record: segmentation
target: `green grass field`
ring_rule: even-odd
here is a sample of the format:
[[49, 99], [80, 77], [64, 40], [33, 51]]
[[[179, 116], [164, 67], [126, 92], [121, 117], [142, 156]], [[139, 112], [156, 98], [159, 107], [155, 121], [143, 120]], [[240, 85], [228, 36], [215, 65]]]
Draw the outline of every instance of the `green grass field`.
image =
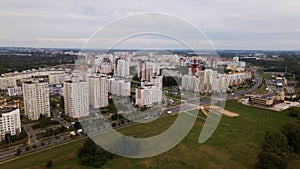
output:
[[266, 90], [267, 86], [265, 83], [258, 89], [258, 90], [253, 93], [256, 94], [266, 94], [269, 92]]
[[[183, 168], [189, 169], [193, 168], [197, 169], [202, 168], [227, 168], [235, 168], [239, 169], [246, 168], [253, 168], [257, 158], [257, 154], [259, 150], [259, 145], [263, 138], [266, 131], [277, 130], [283, 125], [293, 120], [293, 119], [279, 112], [275, 112], [246, 106], [229, 100], [226, 105], [226, 109], [240, 114], [240, 117], [231, 118], [223, 116], [221, 122], [213, 135], [208, 141], [203, 144], [198, 144], [198, 138], [204, 121], [200, 119], [197, 120], [193, 128], [185, 139], [175, 147], [167, 152], [155, 157], [140, 159], [133, 159], [121, 157], [115, 157], [102, 168], [115, 168], [130, 169], [134, 168], [138, 169], [143, 168], [168, 168], [172, 169]], [[46, 162], [52, 159], [54, 163], [52, 168], [87, 168], [87, 167], [79, 165], [77, 157], [77, 150], [83, 144], [84, 140], [79, 140], [72, 143], [59, 146], [11, 161], [0, 165], [1, 169], [22, 168], [45, 168]], [[176, 118], [176, 116], [170, 116], [158, 119], [151, 123], [147, 124], [141, 124], [126, 128], [121, 129], [122, 133], [129, 135], [141, 137], [146, 137], [157, 134], [162, 132], [170, 126]], [[294, 168], [299, 168], [300, 162], [297, 161], [290, 165]]]

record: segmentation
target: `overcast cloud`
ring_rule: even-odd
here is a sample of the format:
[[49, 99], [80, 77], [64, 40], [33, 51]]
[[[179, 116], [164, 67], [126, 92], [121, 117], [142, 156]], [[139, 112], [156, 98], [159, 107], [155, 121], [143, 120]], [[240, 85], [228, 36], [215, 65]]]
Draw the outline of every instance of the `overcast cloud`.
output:
[[[67, 48], [65, 47], [81, 48], [89, 37], [98, 29], [108, 23], [121, 17], [142, 12], [162, 12], [178, 16], [187, 20], [195, 25], [205, 33], [217, 49], [265, 49], [284, 50], [289, 49], [300, 50], [300, 0], [249, 0], [245, 1], [237, 0], [195, 0], [185, 1], [163, 0], [110, 0], [108, 1], [98, 0], [2, 0], [0, 3], [0, 46], [52, 47]], [[149, 40], [145, 39], [150, 46]], [[153, 43], [157, 43], [157, 38]]]

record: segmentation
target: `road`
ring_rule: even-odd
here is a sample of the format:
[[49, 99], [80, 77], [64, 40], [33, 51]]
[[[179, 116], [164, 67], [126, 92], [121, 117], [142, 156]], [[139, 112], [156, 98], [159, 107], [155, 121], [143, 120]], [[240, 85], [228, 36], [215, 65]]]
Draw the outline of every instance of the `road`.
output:
[[60, 111], [58, 109], [54, 109], [52, 112], [54, 117], [54, 120], [59, 122], [60, 124], [66, 126], [64, 127], [68, 128], [72, 125], [70, 123], [66, 121], [62, 118], [61, 119]]
[[[69, 138], [67, 140], [54, 142], [50, 144], [46, 144], [35, 149], [30, 149], [32, 150], [27, 151], [23, 148], [21, 148], [22, 152], [21, 155], [17, 156], [15, 156], [16, 154], [16, 152], [11, 152], [4, 155], [0, 157], [0, 165], [10, 161], [15, 160], [24, 156], [27, 156], [31, 154], [46, 150], [47, 149], [48, 149], [62, 145], [71, 143], [72, 142], [87, 138], [85, 137], [87, 136], [80, 136], [80, 137], [74, 140]], [[27, 153], [24, 153], [25, 152]]]
[[[40, 150], [49, 147], [54, 146], [54, 145], [69, 141], [74, 140], [67, 135], [62, 135], [64, 136], [57, 137], [53, 136], [48, 139], [43, 141], [37, 142], [36, 143], [31, 145], [31, 148], [30, 150], [26, 151], [25, 148], [30, 145], [19, 147], [21, 150], [22, 151], [21, 154], [30, 153], [34, 151]], [[0, 153], [0, 161], [2, 161], [13, 157], [17, 154], [16, 153], [17, 148], [16, 148], [3, 152]], [[84, 135], [81, 135], [76, 139], [80, 138], [85, 137]], [[37, 146], [37, 148], [33, 148], [32, 146], [35, 145]]]
[[262, 85], [263, 81], [262, 76], [261, 78], [259, 74], [258, 74], [256, 69], [252, 69], [252, 72], [254, 72], [254, 79], [256, 82], [254, 86], [250, 88], [240, 92], [236, 94], [227, 96], [227, 100], [237, 98], [235, 97], [239, 97], [245, 94], [253, 93], [254, 91], [258, 90], [258, 88]]
[[[27, 151], [25, 149], [25, 146], [21, 147], [19, 146], [20, 150], [21, 148], [22, 153], [26, 152], [31, 152], [43, 148], [41, 147], [46, 147], [50, 146], [63, 142], [70, 140], [72, 139], [67, 136], [68, 135], [61, 136], [57, 138], [54, 136], [50, 137], [47, 139], [43, 141], [39, 142], [36, 139], [36, 131], [34, 131], [31, 126], [37, 123], [31, 123], [29, 124], [22, 124], [22, 127], [26, 132], [28, 136], [27, 146], [26, 147], [29, 146], [31, 147], [31, 150]], [[0, 161], [10, 158], [15, 156], [16, 154], [17, 146], [9, 148], [7, 151], [1, 151], [0, 154]], [[58, 110], [54, 110], [53, 112], [54, 116], [54, 119], [66, 127], [70, 127], [72, 125], [71, 124], [65, 121], [59, 116], [59, 112]], [[39, 148], [34, 149], [33, 150], [32, 146], [36, 145]]]
[[36, 134], [34, 130], [33, 130], [31, 126], [35, 124], [33, 123], [29, 124], [22, 124], [23, 129], [27, 132], [28, 138], [28, 142], [29, 144], [33, 144], [36, 143]]

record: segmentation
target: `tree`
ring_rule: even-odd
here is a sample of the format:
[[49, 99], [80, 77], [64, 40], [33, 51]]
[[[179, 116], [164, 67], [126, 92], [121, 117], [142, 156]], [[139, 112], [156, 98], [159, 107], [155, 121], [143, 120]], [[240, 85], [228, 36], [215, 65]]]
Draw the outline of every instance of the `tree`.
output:
[[118, 112], [118, 109], [115, 107], [113, 99], [109, 99], [109, 104], [108, 108], [110, 113], [114, 113]]
[[44, 116], [46, 115], [40, 115], [39, 120], [39, 124], [38, 122], [39, 126], [39, 127], [44, 128], [52, 124], [51, 118], [49, 117]]
[[284, 112], [288, 114], [289, 116], [300, 119], [300, 108], [296, 107], [290, 107], [290, 108], [285, 110]]
[[19, 147], [16, 152], [16, 156], [17, 155], [21, 154], [22, 151]]
[[30, 146], [28, 146], [24, 149], [27, 151], [29, 151], [30, 150]]
[[255, 165], [255, 168], [260, 169], [286, 169], [289, 160], [290, 150], [291, 150], [288, 144], [287, 138], [280, 132], [267, 132], [265, 136], [264, 140], [261, 146], [261, 150], [258, 155], [258, 161]]
[[294, 153], [299, 154], [300, 152], [300, 125], [295, 123], [290, 123], [284, 126], [283, 127], [281, 131], [286, 136], [288, 143], [289, 147], [290, 146]]
[[287, 167], [287, 160], [282, 159], [280, 156], [275, 153], [267, 152], [260, 152], [258, 156], [259, 162], [255, 164], [255, 168], [260, 169], [286, 169]]
[[53, 165], [53, 161], [51, 160], [47, 162], [46, 166], [47, 168], [51, 168]]
[[79, 121], [76, 121], [74, 124], [74, 128], [78, 129], [82, 129], [82, 127]]
[[7, 133], [6, 135], [5, 133], [5, 143], [7, 144], [11, 144], [12, 140], [12, 138], [11, 133]]
[[133, 78], [132, 80], [140, 82], [140, 77], [139, 79], [138, 74], [136, 74]]
[[163, 78], [163, 85], [164, 87], [179, 86], [178, 84], [181, 84], [180, 80], [178, 79], [180, 78], [170, 76], [166, 76], [164, 77]]
[[94, 143], [91, 139], [88, 139], [84, 144], [82, 148], [80, 148], [78, 152], [78, 156], [80, 160], [80, 163], [83, 165], [95, 167], [97, 168], [103, 166], [107, 161], [112, 159], [113, 155], [109, 152], [108, 152]]
[[21, 140], [27, 137], [27, 131], [26, 133], [25, 129], [22, 128], [20, 133], [21, 134], [17, 135], [17, 140]]
[[287, 157], [288, 156], [290, 152], [290, 148], [288, 144], [287, 138], [280, 132], [276, 131], [277, 132], [267, 132], [265, 136], [264, 140], [261, 146], [261, 150], [265, 152], [273, 152], [278, 154], [283, 157]]

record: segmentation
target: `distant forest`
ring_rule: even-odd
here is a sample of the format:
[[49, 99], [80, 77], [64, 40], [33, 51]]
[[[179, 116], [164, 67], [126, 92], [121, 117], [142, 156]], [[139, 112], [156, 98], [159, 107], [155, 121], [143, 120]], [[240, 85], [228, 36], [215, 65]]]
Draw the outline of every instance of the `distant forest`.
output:
[[289, 74], [294, 74], [297, 80], [300, 81], [300, 68], [299, 70], [300, 64], [300, 55], [298, 54], [292, 54], [285, 52], [283, 52], [278, 55], [278, 58], [274, 59], [270, 58], [266, 58], [257, 60], [254, 58], [242, 58], [241, 60], [245, 61], [248, 63], [264, 68], [264, 71], [277, 72], [285, 72], [286, 68]]
[[73, 64], [75, 59], [74, 56], [61, 54], [57, 54], [53, 55], [49, 53], [37, 52], [33, 52], [35, 53], [29, 53], [28, 55], [10, 54], [0, 54], [0, 74], [16, 71], [21, 71], [25, 70], [42, 68], [51, 66], [55, 66], [61, 64]]

